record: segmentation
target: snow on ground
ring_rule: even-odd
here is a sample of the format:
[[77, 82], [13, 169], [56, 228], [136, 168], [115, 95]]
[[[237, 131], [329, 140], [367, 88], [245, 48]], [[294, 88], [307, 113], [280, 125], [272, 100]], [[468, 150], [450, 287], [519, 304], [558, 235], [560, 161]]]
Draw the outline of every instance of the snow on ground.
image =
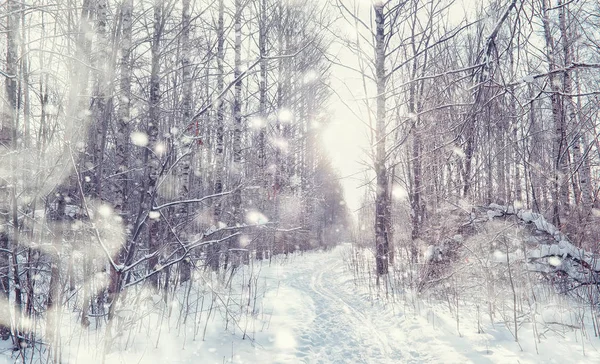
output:
[[393, 304], [382, 300], [378, 302], [369, 300], [370, 293], [354, 285], [351, 274], [346, 269], [342, 258], [349, 246], [345, 245], [327, 253], [309, 253], [292, 264], [281, 268], [285, 270], [280, 287], [297, 292], [294, 296], [305, 297], [304, 314], [306, 319], [298, 325], [294, 331], [297, 358], [289, 362], [320, 363], [556, 363], [581, 363], [600, 362], [599, 338], [585, 339], [581, 345], [581, 332], [547, 333], [538, 346], [540, 355], [536, 354], [531, 325], [523, 325], [519, 330], [521, 349], [503, 323], [483, 325], [481, 334], [477, 332], [476, 313], [467, 311], [460, 313], [460, 336], [456, 328], [456, 319], [449, 313], [447, 303], [416, 301], [417, 308], [407, 300]]
[[[316, 252], [290, 255], [282, 265], [263, 263], [260, 274], [262, 303], [257, 304], [255, 314], [243, 316], [236, 322], [229, 322], [227, 333], [223, 329], [227, 315], [220, 310], [207, 320], [205, 341], [201, 340], [205, 324], [200, 324], [200, 333], [194, 334], [198, 327], [189, 324], [177, 326], [173, 314], [171, 321], [158, 315], [154, 319], [150, 318], [124, 334], [129, 336], [127, 350], [113, 350], [106, 358], [107, 363], [252, 363], [540, 363], [600, 363], [599, 338], [581, 338], [581, 330], [558, 329], [546, 332], [536, 352], [531, 324], [523, 324], [519, 331], [521, 350], [504, 324], [482, 320], [482, 333], [478, 333], [476, 315], [466, 304], [460, 314], [460, 335], [456, 328], [456, 319], [449, 312], [447, 303], [404, 298], [392, 303], [385, 300], [371, 300], [366, 288], [356, 286], [343, 260], [351, 246], [342, 245], [329, 252]], [[103, 345], [102, 339], [92, 331], [85, 337], [73, 337], [64, 343], [63, 361], [88, 363], [101, 361], [97, 348]], [[22, 359], [10, 358], [10, 352], [6, 349], [0, 357], [0, 363], [22, 362]], [[540, 315], [554, 320], [557, 313], [554, 308], [549, 307]], [[247, 329], [249, 338], [242, 339], [242, 329]]]

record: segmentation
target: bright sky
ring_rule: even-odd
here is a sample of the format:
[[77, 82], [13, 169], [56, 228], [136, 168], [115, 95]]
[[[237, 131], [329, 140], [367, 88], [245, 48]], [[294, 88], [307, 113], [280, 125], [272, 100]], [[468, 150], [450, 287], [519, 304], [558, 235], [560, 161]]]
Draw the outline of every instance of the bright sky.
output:
[[341, 180], [345, 195], [349, 208], [353, 211], [357, 210], [360, 206], [361, 200], [364, 195], [364, 189], [360, 187], [365, 183], [365, 173], [363, 172], [368, 167], [363, 163], [359, 163], [368, 159], [364, 151], [368, 146], [368, 139], [365, 126], [350, 112], [342, 102], [338, 101], [332, 109], [336, 117], [323, 134], [323, 140], [334, 165], [342, 178]]
[[[362, 84], [356, 73], [335, 65], [332, 73], [331, 86], [335, 92], [332, 98], [331, 113], [335, 116], [323, 135], [323, 140], [333, 163], [342, 178], [341, 182], [344, 189], [346, 201], [351, 211], [355, 211], [360, 208], [362, 199], [365, 195], [364, 185], [367, 179], [367, 173], [371, 173], [368, 153], [369, 143], [368, 128], [360, 118], [367, 120], [366, 109], [357, 107], [364, 102], [355, 100], [363, 94], [357, 90], [362, 90]], [[353, 65], [357, 62], [354, 54], [342, 47], [339, 51], [338, 57], [345, 62]]]

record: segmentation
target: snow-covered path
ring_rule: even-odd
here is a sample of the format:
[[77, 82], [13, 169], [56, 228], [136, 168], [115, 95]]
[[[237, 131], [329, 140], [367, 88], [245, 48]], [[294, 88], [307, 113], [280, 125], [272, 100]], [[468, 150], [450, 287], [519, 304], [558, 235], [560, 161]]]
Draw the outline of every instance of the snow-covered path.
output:
[[[257, 301], [252, 310], [243, 303], [244, 316], [227, 315], [222, 307], [209, 314], [210, 299], [215, 296], [206, 291], [199, 301], [203, 302], [199, 311], [203, 316], [190, 315], [186, 325], [179, 325], [175, 308], [170, 320], [165, 318], [163, 306], [156, 304], [156, 312], [139, 318], [123, 336], [128, 346], [111, 349], [105, 363], [234, 363], [239, 364], [330, 363], [408, 363], [600, 363], [599, 340], [589, 324], [585, 332], [562, 325], [539, 325], [541, 341], [535, 340], [531, 322], [523, 318], [519, 331], [519, 343], [515, 342], [508, 325], [499, 318], [493, 324], [483, 316], [478, 331], [477, 312], [470, 297], [463, 297], [459, 307], [460, 330], [457, 330], [456, 312], [450, 313], [448, 302], [418, 299], [398, 294], [395, 304], [386, 299], [372, 300], [367, 287], [357, 287], [343, 259], [351, 252], [351, 245], [341, 245], [330, 251], [289, 254], [288, 258], [276, 257], [270, 265], [268, 261], [256, 262], [237, 275], [232, 289], [214, 284], [222, 297], [213, 301], [217, 306], [228, 302], [227, 293], [234, 300], [239, 298], [240, 287], [248, 288], [248, 279], [257, 279], [252, 285], [251, 294]], [[101, 363], [103, 346], [101, 331], [83, 331], [75, 319], [72, 325], [65, 328], [64, 356], [72, 359], [64, 362]], [[546, 316], [552, 321], [557, 321], [561, 315], [586, 314], [581, 320], [589, 321], [589, 311], [563, 304], [562, 308], [551, 303], [539, 307], [541, 320]], [[0, 346], [0, 363], [21, 362], [7, 346], [4, 351]], [[185, 299], [179, 294], [172, 308], [184, 307]], [[240, 310], [239, 303], [229, 305], [231, 310]], [[228, 317], [229, 329], [225, 329]]]
[[485, 348], [481, 346], [482, 360], [477, 360], [470, 355], [477, 354], [476, 347], [466, 351], [468, 355], [461, 354], [464, 345], [458, 345], [453, 341], [440, 340], [439, 329], [422, 317], [405, 314], [399, 305], [372, 303], [354, 284], [344, 264], [342, 254], [350, 247], [341, 246], [328, 253], [308, 253], [280, 267], [280, 284], [269, 299], [274, 300], [274, 319], [277, 326], [273, 328], [275, 350], [280, 350], [276, 356], [275, 362], [335, 363], [442, 363], [489, 362]]
[[[428, 345], [436, 338], [419, 336], [415, 331], [424, 332], [417, 322], [417, 318], [409, 318], [398, 311], [397, 307], [374, 304], [359, 294], [344, 266], [342, 254], [347, 247], [340, 247], [331, 252], [307, 254], [296, 261], [282, 267], [281, 282], [275, 294], [275, 315], [280, 314], [285, 317], [294, 332], [274, 331], [276, 347], [278, 342], [285, 353], [279, 359], [288, 359], [292, 362], [300, 360], [307, 363], [415, 363], [430, 362], [434, 359], [425, 353], [431, 350], [416, 350], [423, 342], [415, 343], [411, 338], [429, 341]], [[284, 339], [276, 339], [282, 334], [291, 341], [286, 343]], [[447, 362], [448, 356], [444, 355], [439, 362]], [[456, 351], [451, 348], [446, 348], [446, 354], [449, 350]]]
[[343, 261], [343, 254], [350, 247], [341, 246], [330, 252], [309, 253], [291, 258], [290, 262], [277, 267], [278, 285], [267, 293], [267, 301], [273, 304], [269, 339], [273, 345], [265, 348], [274, 363], [522, 363], [534, 363], [542, 361], [553, 363], [594, 362], [600, 358], [595, 347], [587, 343], [586, 356], [582, 356], [581, 345], [574, 336], [563, 338], [560, 343], [549, 340], [540, 344], [540, 353], [536, 355], [532, 337], [526, 337], [527, 327], [522, 328], [521, 351], [504, 325], [487, 326], [483, 333], [477, 333], [474, 313], [465, 311], [461, 316], [461, 334], [456, 331], [456, 322], [443, 305], [426, 305], [421, 301], [417, 310], [402, 303], [393, 304], [368, 300], [367, 295], [355, 286]]
[[348, 285], [353, 285], [344, 269], [341, 253], [342, 249], [337, 249], [333, 252], [316, 254], [312, 253], [301, 257], [295, 257], [296, 261], [281, 267], [281, 280], [276, 292], [270, 292], [275, 303], [274, 316], [277, 324], [285, 324], [278, 319], [285, 317], [291, 331], [279, 329], [274, 332], [276, 345], [285, 352], [279, 358], [310, 363], [361, 363], [410, 362], [410, 350], [401, 347], [406, 343], [390, 340], [386, 332], [390, 321], [378, 315], [374, 307], [361, 297], [350, 294]]
[[[381, 362], [404, 359], [399, 343], [390, 343], [375, 323], [379, 320], [374, 320], [370, 307], [365, 308], [359, 297], [349, 297], [342, 291], [336, 278], [341, 276], [342, 262], [338, 260], [325, 262], [316, 266], [314, 271], [309, 274], [301, 275], [287, 283], [292, 287], [301, 291], [304, 296], [312, 298], [314, 310], [314, 317], [311, 323], [302, 329], [298, 350], [298, 356], [310, 362], [374, 362]], [[333, 255], [323, 255], [329, 258]]]

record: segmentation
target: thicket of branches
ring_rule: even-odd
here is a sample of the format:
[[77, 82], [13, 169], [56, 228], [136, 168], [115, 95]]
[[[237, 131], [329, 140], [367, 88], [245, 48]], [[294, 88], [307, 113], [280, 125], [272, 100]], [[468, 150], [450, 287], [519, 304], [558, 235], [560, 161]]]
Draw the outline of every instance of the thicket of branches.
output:
[[164, 293], [191, 279], [193, 271], [208, 270], [232, 275], [235, 269], [253, 259], [270, 259], [272, 255], [334, 244], [347, 223], [341, 188], [318, 140], [329, 119], [327, 114], [329, 66], [323, 55], [330, 44], [325, 29], [331, 21], [322, 3], [260, 0], [174, 1], [93, 0], [73, 1], [6, 1], [0, 3], [2, 22], [0, 81], [2, 85], [0, 144], [0, 288], [0, 334], [5, 341], [11, 336], [16, 348], [39, 342], [60, 345], [60, 327], [56, 312], [70, 310], [77, 313], [81, 324], [112, 322], [119, 302], [126, 300], [126, 288], [144, 284]]
[[494, 1], [472, 4], [474, 8], [462, 9], [458, 1], [382, 1], [371, 4], [336, 2], [339, 11], [355, 29], [346, 38], [359, 56], [351, 68], [362, 77], [365, 87], [355, 94], [364, 103], [359, 105], [372, 132], [372, 158], [367, 164], [375, 173], [363, 215], [375, 224], [366, 223], [365, 238], [375, 235], [379, 275], [385, 274], [396, 243], [411, 261], [417, 261], [423, 247], [422, 240], [432, 245], [446, 239], [438, 228], [450, 207], [459, 206], [468, 210], [471, 206], [495, 203], [529, 209], [542, 214], [578, 246], [597, 253], [598, 232], [596, 228], [599, 182], [597, 175], [599, 156], [597, 125], [599, 112], [598, 93], [598, 73], [600, 54], [598, 50], [598, 3], [593, 1]]
[[[505, 323], [518, 343], [521, 327], [531, 324], [536, 342], [555, 325], [587, 335], [589, 317], [597, 337], [598, 269], [598, 201], [600, 149], [598, 142], [599, 91], [598, 2], [591, 1], [540, 0], [472, 2], [470, 9], [462, 9], [458, 1], [377, 1], [372, 3], [336, 1], [337, 9], [351, 27], [345, 38], [357, 55], [356, 62], [347, 67], [362, 78], [363, 88], [355, 92], [357, 113], [362, 112], [371, 136], [371, 157], [365, 164], [369, 181], [357, 236], [360, 246], [372, 247], [372, 255], [356, 249], [347, 260], [358, 284], [378, 298], [413, 292], [446, 300], [460, 334], [461, 316], [477, 314], [478, 326], [488, 315], [490, 324]], [[559, 303], [561, 312], [577, 318], [576, 322], [560, 319], [540, 323], [540, 307]], [[377, 274], [372, 277], [370, 257], [375, 256]], [[411, 300], [417, 311], [423, 301]]]

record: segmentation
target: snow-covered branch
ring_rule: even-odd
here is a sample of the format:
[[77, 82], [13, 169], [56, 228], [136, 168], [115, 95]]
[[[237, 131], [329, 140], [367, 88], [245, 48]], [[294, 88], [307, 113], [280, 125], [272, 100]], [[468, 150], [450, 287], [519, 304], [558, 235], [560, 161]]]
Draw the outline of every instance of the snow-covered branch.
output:
[[[164, 263], [160, 264], [151, 271], [139, 278], [126, 284], [124, 288], [140, 283], [165, 269], [182, 261], [189, 256], [189, 252], [194, 249], [204, 246], [220, 243], [240, 235], [239, 233], [235, 233], [220, 239], [210, 240], [197, 239], [197, 240], [185, 246], [185, 252], [175, 259], [169, 261], [169, 258], [175, 255], [177, 251], [171, 253]], [[155, 257], [158, 252], [154, 252], [146, 255], [127, 267], [120, 267], [122, 271], [126, 271], [130, 270], [141, 263]]]
[[11, 79], [16, 78], [16, 75], [12, 75], [8, 74], [1, 70], [0, 71], [0, 75], [5, 77], [6, 78]]
[[181, 204], [200, 203], [210, 199], [226, 196], [232, 193], [233, 193], [233, 189], [232, 191], [228, 191], [220, 193], [205, 196], [200, 198], [175, 201], [169, 202], [152, 208], [153, 211], [158, 211], [163, 209], [169, 207]]
[[494, 204], [489, 204], [488, 216], [490, 219], [506, 215], [513, 215], [526, 223], [534, 224], [537, 230], [541, 231], [551, 236], [555, 243], [547, 244], [538, 244], [538, 246], [527, 253], [527, 261], [533, 271], [544, 273], [561, 272], [565, 274], [570, 278], [581, 283], [597, 283], [598, 274], [600, 274], [600, 263], [598, 256], [575, 246], [569, 240], [558, 228], [551, 223], [547, 221], [543, 215], [526, 210], [518, 210], [511, 206], [505, 206]]

